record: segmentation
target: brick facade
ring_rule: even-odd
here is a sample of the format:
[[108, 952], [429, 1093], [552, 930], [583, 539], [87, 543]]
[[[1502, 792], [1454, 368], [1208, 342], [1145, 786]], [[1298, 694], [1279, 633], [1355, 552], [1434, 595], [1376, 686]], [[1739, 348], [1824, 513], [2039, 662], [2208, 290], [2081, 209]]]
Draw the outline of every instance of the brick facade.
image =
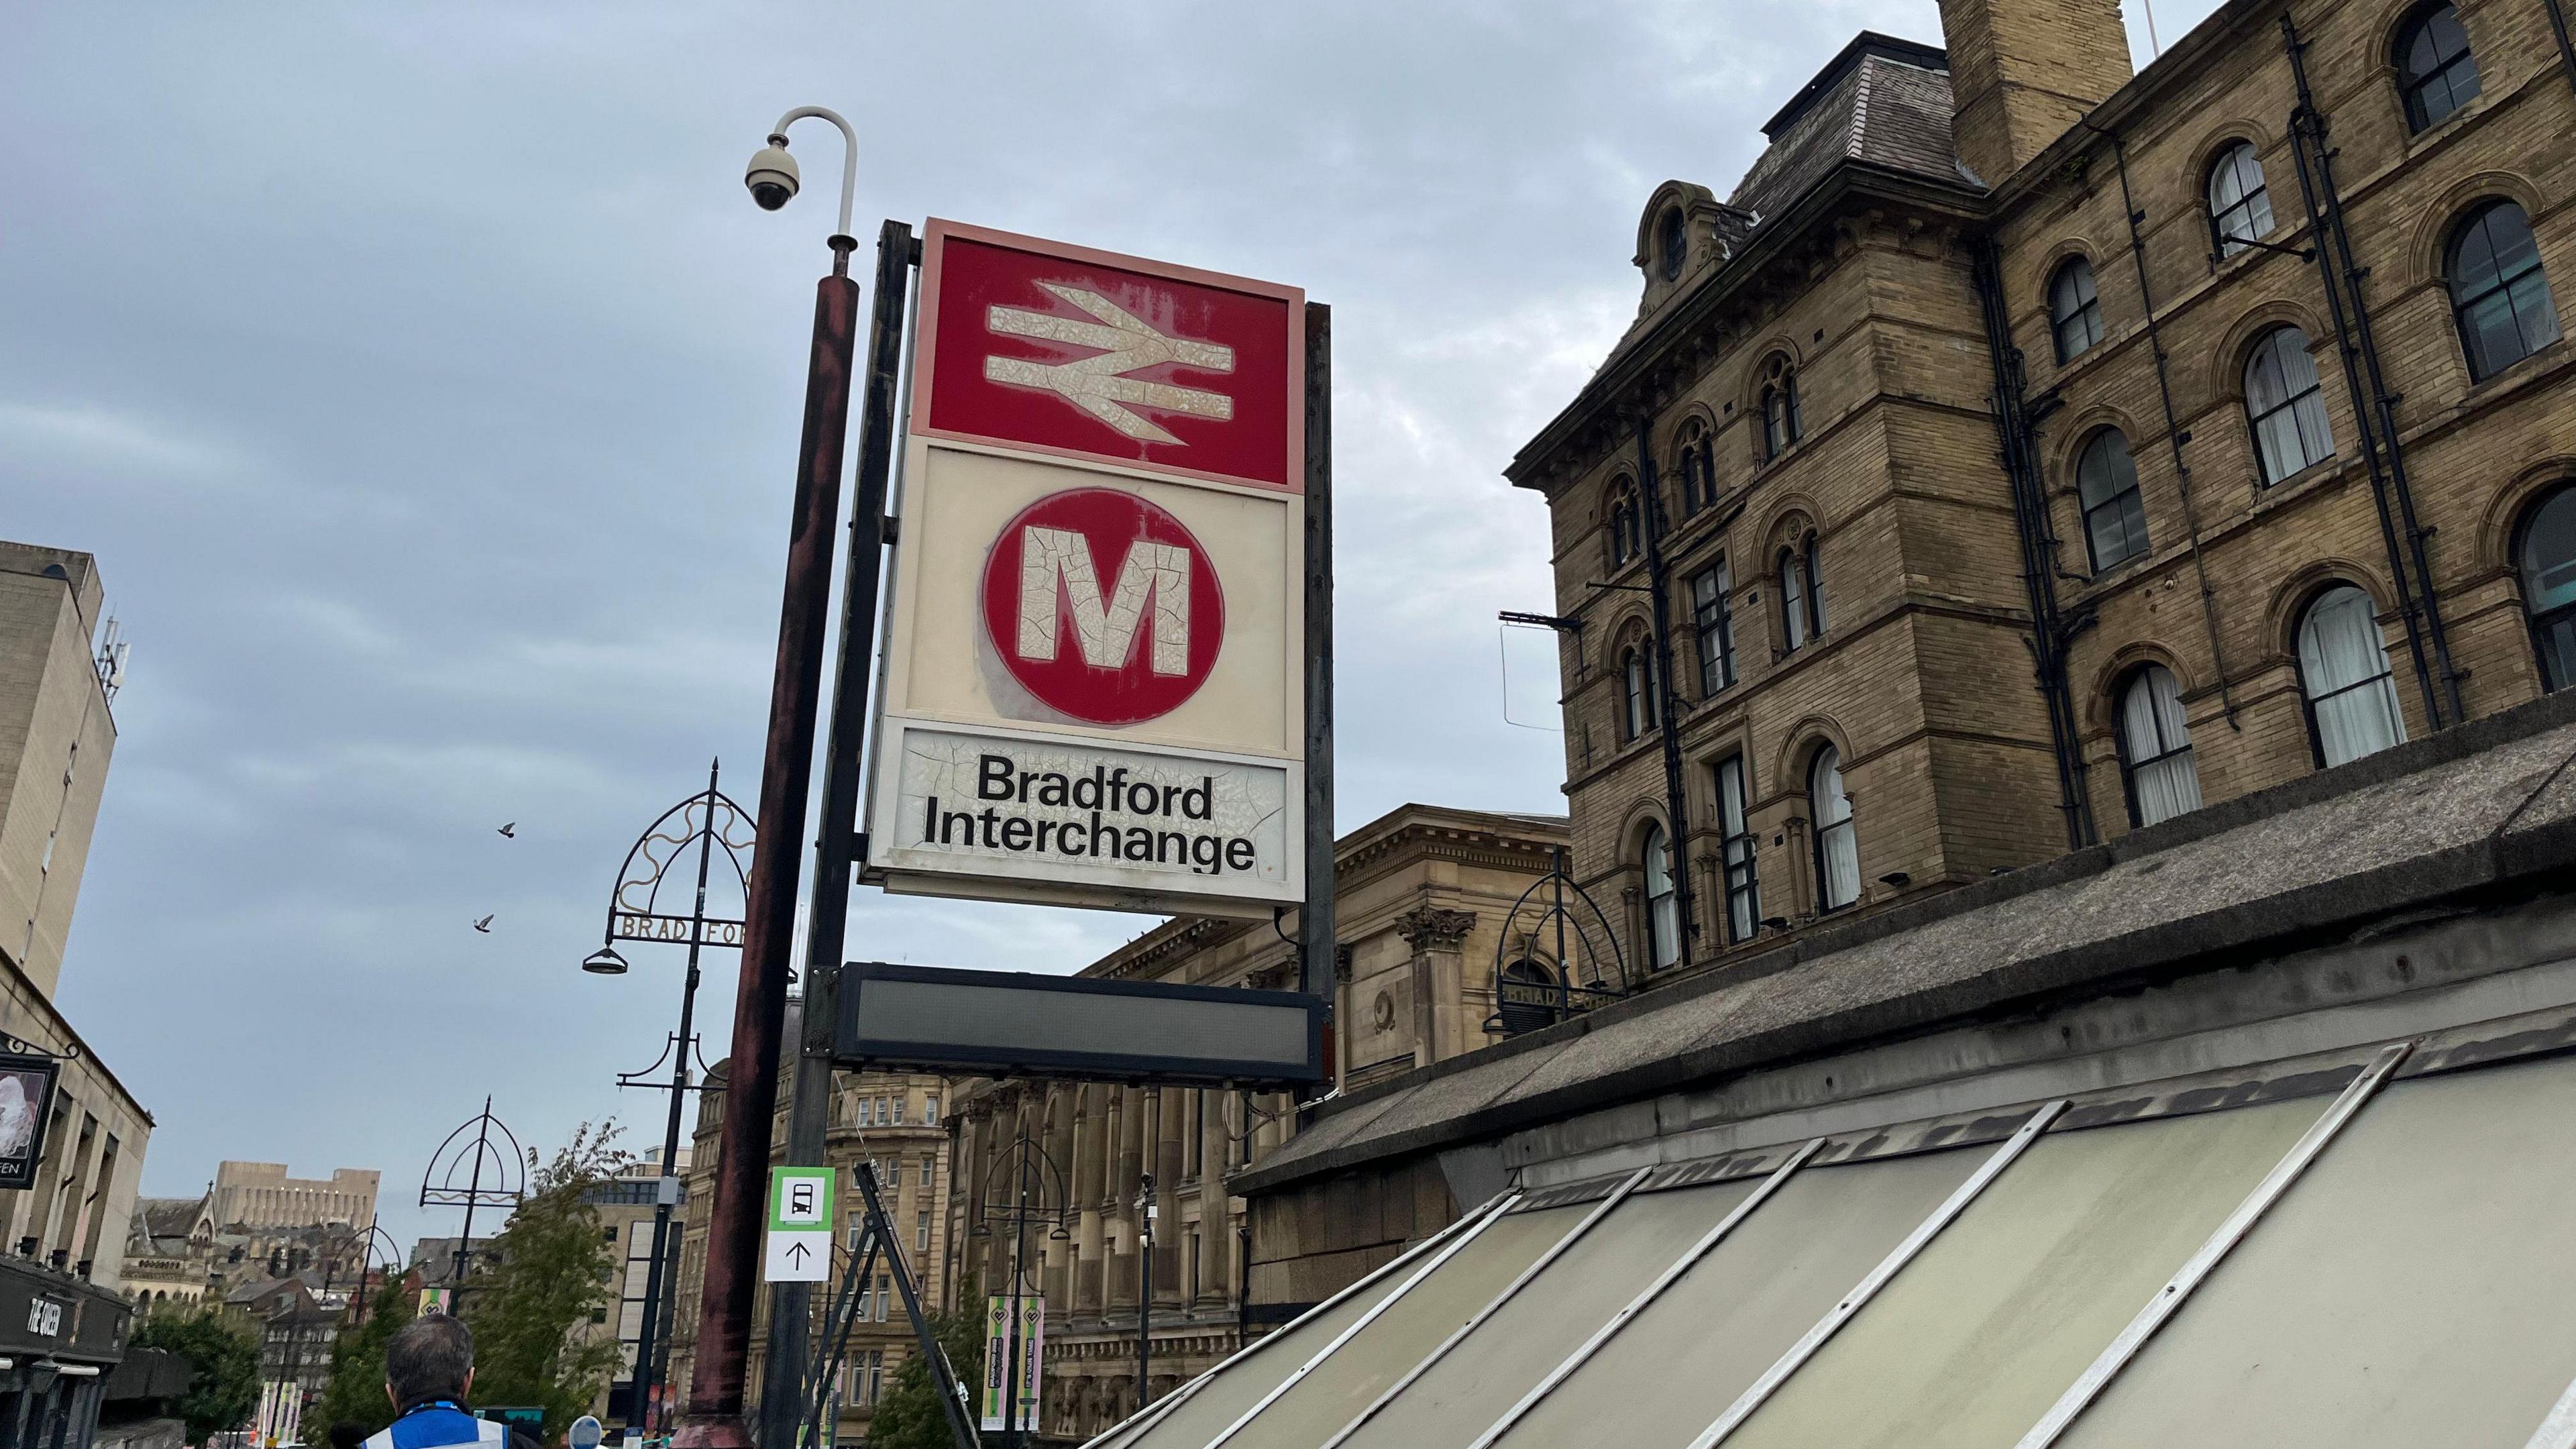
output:
[[[1663, 567], [1695, 967], [1752, 947], [1727, 929], [1715, 767], [1741, 755], [1766, 943], [1821, 915], [1809, 772], [1821, 746], [1836, 750], [1851, 805], [1859, 910], [1985, 877], [2133, 827], [2118, 722], [2122, 690], [2150, 663], [2177, 680], [2201, 800], [2223, 801], [2319, 767], [2297, 648], [2303, 611], [2327, 588], [2357, 584], [2375, 604], [2408, 736], [2530, 700], [2543, 689], [2513, 550], [2534, 504], [2576, 473], [2568, 343], [2560, 340], [2473, 382], [2445, 277], [2445, 244], [2474, 206], [2508, 198], [2527, 214], [2551, 282], [2576, 286], [2576, 234], [2568, 214], [2576, 95], [2541, 0], [2463, 0], [2457, 13], [2481, 72], [2480, 95], [2418, 134], [2402, 108], [2394, 45], [2414, 10], [2362, 0], [2236, 0], [2132, 79], [2116, 12], [2106, 5], [1960, 0], [1942, 6], [1957, 78], [1940, 51], [1865, 35], [1767, 127], [1773, 146], [1731, 199], [1675, 181], [1649, 199], [1637, 261], [1647, 281], [1639, 320], [1586, 390], [1511, 464], [1510, 477], [1549, 501], [1560, 637], [1575, 872], [1647, 950], [1644, 838], [1670, 818], [1663, 729], [1629, 730], [1621, 658], [1650, 639], [1653, 563]], [[2280, 324], [2300, 328], [2315, 369], [2333, 455], [2266, 482], [2247, 401], [2247, 360]], [[2142, 552], [2096, 568], [2075, 476], [2080, 453], [2106, 427], [2126, 438], [2146, 530]], [[2273, 220], [2254, 245], [2218, 257], [2207, 178], [2236, 141], [2251, 143]], [[2300, 101], [2282, 16], [2294, 19], [2358, 280], [2309, 223], [2327, 196], [2310, 147], [2307, 189], [2290, 138]], [[1688, 581], [1722, 560], [1730, 567], [1735, 680], [1704, 693]], [[2024, 385], [2014, 395], [2036, 508], [2017, 510], [1996, 410], [2009, 388], [1978, 287], [1985, 251]], [[2057, 269], [2080, 256], [2098, 293], [2099, 341], [2060, 362], [2048, 302]], [[1778, 561], [1812, 531], [1826, 603], [1823, 634], [1791, 650]], [[2060, 743], [2035, 666], [2036, 589], [2047, 589], [2071, 737]], [[1785, 367], [1797, 379], [1797, 439], [1766, 443], [1763, 395]], [[1618, 501], [1651, 482], [1661, 505], [1631, 559], [1611, 526]], [[1668, 209], [1689, 218], [1678, 269], [1652, 243]], [[2390, 429], [2356, 344], [2363, 318], [2376, 349]], [[1711, 439], [1710, 488], [1683, 445]]]

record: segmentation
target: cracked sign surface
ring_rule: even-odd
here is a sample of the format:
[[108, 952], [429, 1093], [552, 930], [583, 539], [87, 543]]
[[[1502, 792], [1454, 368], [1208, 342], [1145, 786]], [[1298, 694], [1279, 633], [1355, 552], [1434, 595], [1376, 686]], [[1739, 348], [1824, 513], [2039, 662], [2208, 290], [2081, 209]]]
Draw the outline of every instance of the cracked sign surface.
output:
[[1113, 488], [1068, 489], [1039, 499], [1004, 525], [987, 558], [980, 600], [990, 643], [1014, 678], [1043, 703], [1077, 720], [1096, 725], [1127, 725], [1169, 714], [1198, 690], [1213, 667], [1224, 637], [1224, 594], [1207, 550], [1177, 517], [1142, 496]]
[[1302, 294], [1289, 288], [1144, 263], [1125, 265], [1099, 254], [933, 222], [925, 256], [925, 287], [933, 299], [923, 318], [913, 431], [1144, 465], [1157, 471], [1291, 490], [1302, 487]]

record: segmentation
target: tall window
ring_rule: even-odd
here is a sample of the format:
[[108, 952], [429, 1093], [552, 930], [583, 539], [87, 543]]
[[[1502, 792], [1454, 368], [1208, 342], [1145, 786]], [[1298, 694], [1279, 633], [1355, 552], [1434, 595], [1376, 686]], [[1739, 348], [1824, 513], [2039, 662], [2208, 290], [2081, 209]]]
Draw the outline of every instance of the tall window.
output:
[[1682, 504], [1685, 514], [1693, 514], [1714, 503], [1716, 495], [1713, 444], [1704, 426], [1695, 419], [1685, 425], [1677, 457], [1681, 484]]
[[1835, 748], [1828, 744], [1817, 751], [1809, 771], [1809, 795], [1820, 913], [1840, 909], [1856, 902], [1859, 894], [1859, 871], [1851, 808]]
[[2280, 326], [2263, 334], [2248, 357], [2244, 373], [2245, 403], [2265, 484], [2277, 482], [2332, 455], [2334, 447], [2319, 379], [2304, 332], [2293, 326]]
[[2251, 142], [2239, 141], [2232, 144], [2213, 166], [2207, 182], [2208, 209], [2214, 242], [2222, 258], [2246, 249], [2245, 242], [2262, 238], [2273, 229], [2274, 219], [2261, 166]]
[[2472, 378], [2485, 379], [2560, 337], [2559, 318], [2524, 209], [2510, 201], [2496, 200], [2478, 207], [2457, 227], [2446, 254], [2446, 279]]
[[2098, 431], [2080, 452], [2075, 473], [2091, 564], [2095, 573], [2111, 568], [2149, 551], [2147, 523], [2134, 463], [2124, 436], [2115, 428]]
[[2049, 289], [2049, 307], [2057, 360], [2062, 365], [2089, 350], [2102, 339], [2103, 325], [2094, 276], [2087, 260], [2077, 256], [2062, 264], [2053, 276]]
[[1797, 545], [1781, 550], [1779, 565], [1783, 637], [1786, 650], [1794, 651], [1821, 634], [1827, 625], [1821, 574], [1818, 536], [1810, 531]]
[[1716, 774], [1720, 821], [1723, 837], [1723, 861], [1729, 942], [1752, 940], [1761, 919], [1754, 839], [1747, 820], [1748, 802], [1742, 755], [1735, 755], [1718, 762]]
[[1665, 969], [1679, 962], [1679, 910], [1669, 839], [1660, 825], [1649, 825], [1641, 851], [1643, 870], [1648, 961], [1655, 970]]
[[1694, 630], [1697, 644], [1702, 698], [1712, 697], [1735, 681], [1730, 604], [1731, 581], [1727, 564], [1723, 561], [1695, 575], [1690, 580]]
[[2481, 92], [2479, 68], [2453, 5], [2443, 2], [2423, 10], [2401, 31], [2396, 48], [2398, 79], [2410, 128], [2419, 133], [2452, 115]]
[[2310, 603], [2298, 633], [2300, 676], [2316, 755], [2321, 767], [2333, 767], [2400, 743], [2406, 738], [2385, 646], [2371, 597], [2358, 587], [2341, 584]]
[[1768, 365], [1760, 398], [1765, 460], [1775, 458], [1802, 438], [1803, 428], [1795, 373], [1785, 357], [1774, 357]]
[[2175, 677], [2161, 666], [2150, 664], [2132, 674], [2121, 696], [2119, 741], [2122, 767], [2132, 821], [2140, 827], [2150, 826], [2199, 807], [2201, 802], [2187, 724]]
[[2562, 487], [2547, 496], [2525, 522], [2517, 554], [2524, 598], [2545, 689], [2556, 691], [2576, 682], [2576, 488]]
[[1683, 270], [1687, 255], [1686, 223], [1682, 210], [1677, 206], [1664, 211], [1659, 219], [1659, 256], [1662, 278], [1668, 282], [1677, 279]]
[[1656, 727], [1659, 690], [1652, 655], [1647, 643], [1641, 641], [1623, 652], [1621, 658], [1622, 700], [1622, 722], [1627, 738], [1634, 740], [1652, 731]]
[[1615, 487], [1608, 515], [1609, 564], [1615, 569], [1642, 554], [1642, 515], [1636, 490], [1624, 480]]

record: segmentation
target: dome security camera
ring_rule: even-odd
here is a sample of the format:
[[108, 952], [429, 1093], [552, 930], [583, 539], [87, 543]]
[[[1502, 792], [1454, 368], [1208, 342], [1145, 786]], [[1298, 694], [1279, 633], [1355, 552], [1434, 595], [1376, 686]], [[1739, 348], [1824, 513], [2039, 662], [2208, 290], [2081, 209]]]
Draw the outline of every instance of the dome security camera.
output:
[[767, 211], [779, 210], [796, 195], [800, 184], [800, 174], [797, 164], [784, 148], [784, 137], [772, 136], [770, 144], [752, 157], [746, 169], [745, 183], [757, 205]]

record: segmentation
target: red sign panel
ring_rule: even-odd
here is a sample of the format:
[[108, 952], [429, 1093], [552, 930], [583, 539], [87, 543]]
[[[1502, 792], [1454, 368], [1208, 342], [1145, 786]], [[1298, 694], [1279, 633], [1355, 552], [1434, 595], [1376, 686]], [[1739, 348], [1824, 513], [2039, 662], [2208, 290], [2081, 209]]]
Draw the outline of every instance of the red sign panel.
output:
[[1224, 639], [1224, 604], [1220, 584], [1205, 549], [1176, 516], [1139, 495], [1112, 488], [1080, 488], [1049, 495], [1025, 508], [1006, 525], [988, 555], [980, 592], [987, 635], [1007, 670], [1040, 701], [1083, 723], [1116, 727], [1156, 718], [1176, 708], [1204, 685]]
[[929, 436], [986, 442], [1058, 456], [1090, 457], [1179, 476], [1301, 491], [1303, 479], [1303, 294], [1300, 290], [933, 220], [925, 236], [924, 295], [913, 432]]

